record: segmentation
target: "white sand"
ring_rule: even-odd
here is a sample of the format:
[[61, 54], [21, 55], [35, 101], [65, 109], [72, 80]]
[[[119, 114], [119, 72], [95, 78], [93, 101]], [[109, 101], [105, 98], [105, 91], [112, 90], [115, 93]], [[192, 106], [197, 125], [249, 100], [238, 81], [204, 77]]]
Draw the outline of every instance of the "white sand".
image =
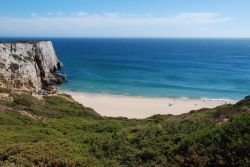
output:
[[160, 98], [142, 97], [124, 96], [118, 95], [96, 94], [92, 93], [72, 92], [64, 91], [64, 93], [70, 94], [76, 101], [84, 105], [84, 106], [93, 108], [98, 113], [103, 116], [117, 117], [122, 116], [120, 117], [135, 118], [145, 118], [157, 114], [165, 114], [163, 115], [170, 114], [177, 115], [188, 112], [192, 110], [195, 110], [203, 108], [213, 108], [219, 105], [231, 103], [235, 103], [237, 101], [221, 100], [213, 100], [191, 99], [169, 98]]

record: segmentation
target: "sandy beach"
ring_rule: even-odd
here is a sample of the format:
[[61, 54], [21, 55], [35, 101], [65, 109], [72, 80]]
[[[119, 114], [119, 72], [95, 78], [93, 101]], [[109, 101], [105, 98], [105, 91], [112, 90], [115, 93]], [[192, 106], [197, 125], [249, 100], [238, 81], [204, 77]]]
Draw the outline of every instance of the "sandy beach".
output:
[[196, 99], [167, 98], [142, 97], [126, 96], [120, 95], [98, 94], [94, 93], [74, 92], [64, 91], [64, 93], [70, 94], [75, 100], [85, 106], [93, 108], [97, 112], [103, 116], [116, 117], [139, 118], [144, 118], [149, 117], [156, 114], [164, 114], [162, 115], [170, 114], [177, 115], [190, 112], [191, 110], [195, 110], [203, 108], [211, 108], [227, 103], [234, 103], [237, 101], [223, 100]]

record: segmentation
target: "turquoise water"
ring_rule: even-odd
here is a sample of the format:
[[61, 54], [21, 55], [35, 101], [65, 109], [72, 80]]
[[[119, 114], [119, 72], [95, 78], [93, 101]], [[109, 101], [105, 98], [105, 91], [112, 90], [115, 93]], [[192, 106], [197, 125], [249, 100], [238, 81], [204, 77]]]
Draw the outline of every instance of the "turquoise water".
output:
[[65, 65], [62, 72], [66, 74], [69, 82], [61, 86], [62, 89], [77, 91], [131, 95], [140, 96], [175, 97], [227, 99], [239, 99], [250, 94], [250, 39], [130, 39], [100, 39], [96, 38], [90, 39], [85, 38], [81, 39], [51, 39], [58, 55]]

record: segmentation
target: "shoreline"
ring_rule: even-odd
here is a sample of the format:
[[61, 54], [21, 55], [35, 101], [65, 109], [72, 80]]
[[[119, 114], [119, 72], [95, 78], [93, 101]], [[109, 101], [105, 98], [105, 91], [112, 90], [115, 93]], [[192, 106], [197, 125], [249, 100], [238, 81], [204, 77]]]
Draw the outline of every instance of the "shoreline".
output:
[[126, 117], [131, 119], [135, 118], [136, 119], [142, 119], [158, 114], [165, 115], [170, 114], [174, 115], [178, 115], [189, 112], [193, 110], [198, 110], [202, 108], [213, 108], [220, 105], [227, 104], [233, 104], [237, 102], [237, 100], [209, 99], [202, 98], [204, 99], [174, 98], [150, 97], [133, 96], [119, 95], [115, 95], [100, 93], [76, 92], [64, 90], [60, 90], [60, 92], [65, 93], [70, 95], [78, 102], [87, 107], [91, 107], [98, 113], [103, 116], [112, 117]]
[[84, 91], [79, 91], [67, 89], [59, 87], [57, 87], [58, 91], [62, 93], [74, 93], [78, 94], [79, 93], [83, 94], [96, 95], [112, 96], [123, 97], [141, 98], [159, 99], [181, 99], [185, 100], [192, 99], [200, 100], [213, 101], [217, 101], [232, 102], [236, 102], [242, 99], [242, 98], [237, 99], [223, 98], [217, 98], [199, 97], [190, 97], [182, 96], [178, 97], [174, 96], [157, 96], [143, 95], [125, 94], [112, 93], [102, 92], [98, 92]]
[[78, 102], [87, 107], [91, 107], [98, 113], [103, 116], [114, 117], [126, 117], [131, 119], [135, 118], [136, 119], [141, 119], [149, 117], [158, 114], [165, 115], [170, 114], [174, 115], [178, 115], [189, 112], [193, 110], [198, 110], [202, 108], [213, 108], [220, 105], [227, 104], [233, 104], [237, 102], [237, 100], [222, 99], [192, 98], [188, 98], [156, 97], [133, 96], [121, 95], [117, 95], [102, 93], [77, 92], [65, 90], [60, 90], [60, 92], [65, 93], [70, 95]]

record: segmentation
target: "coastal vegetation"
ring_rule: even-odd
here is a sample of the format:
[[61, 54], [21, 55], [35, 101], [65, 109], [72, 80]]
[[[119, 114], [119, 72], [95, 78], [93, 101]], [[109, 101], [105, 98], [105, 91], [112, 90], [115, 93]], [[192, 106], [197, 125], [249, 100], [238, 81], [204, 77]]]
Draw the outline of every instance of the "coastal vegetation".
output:
[[157, 115], [144, 119], [111, 118], [101, 116], [92, 109], [81, 105], [73, 100], [70, 96], [62, 94], [50, 96], [37, 97], [21, 93], [14, 93], [6, 88], [0, 88], [0, 115], [0, 166], [46, 166], [50, 167], [55, 166], [59, 167], [82, 166], [159, 166], [250, 166], [250, 97], [247, 97], [234, 105], [225, 105], [212, 109], [203, 109], [176, 116], [172, 115]]

